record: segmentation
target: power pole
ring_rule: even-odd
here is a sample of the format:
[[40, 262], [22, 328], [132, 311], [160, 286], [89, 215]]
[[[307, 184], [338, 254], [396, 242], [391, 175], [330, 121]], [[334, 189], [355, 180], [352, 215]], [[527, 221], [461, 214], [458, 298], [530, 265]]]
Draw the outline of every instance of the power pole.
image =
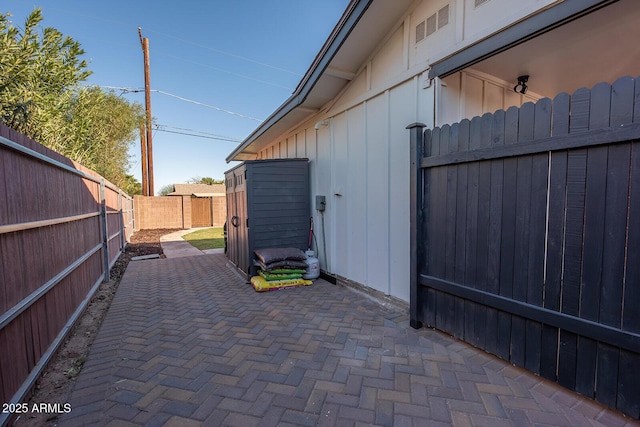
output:
[[142, 124], [140, 126], [141, 156], [142, 174], [142, 196], [149, 196], [148, 172], [147, 167], [147, 147], [145, 134], [146, 132], [146, 125]]
[[144, 58], [145, 99], [146, 119], [146, 162], [148, 171], [147, 172], [147, 188], [144, 184], [144, 175], [143, 178], [143, 194], [145, 194], [145, 188], [148, 196], [154, 196], [154, 184], [153, 161], [152, 138], [152, 121], [151, 106], [149, 54], [149, 42], [148, 38], [143, 38], [142, 34], [141, 27], [138, 27], [138, 31], [143, 52]]

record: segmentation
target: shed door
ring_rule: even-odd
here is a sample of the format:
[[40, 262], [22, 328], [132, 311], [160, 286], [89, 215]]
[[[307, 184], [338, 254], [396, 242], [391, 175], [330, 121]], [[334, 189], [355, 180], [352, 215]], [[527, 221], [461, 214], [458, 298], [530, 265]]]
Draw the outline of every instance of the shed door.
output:
[[246, 189], [244, 174], [245, 168], [241, 167], [234, 170], [226, 176], [227, 184], [227, 255], [230, 261], [234, 263], [241, 271], [246, 273], [249, 267], [248, 246], [247, 212]]

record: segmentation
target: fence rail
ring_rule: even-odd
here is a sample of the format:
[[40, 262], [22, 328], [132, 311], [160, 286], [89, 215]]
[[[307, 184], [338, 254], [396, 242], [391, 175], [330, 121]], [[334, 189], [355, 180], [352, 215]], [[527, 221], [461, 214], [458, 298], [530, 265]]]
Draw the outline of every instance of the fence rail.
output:
[[412, 144], [411, 326], [418, 327], [425, 322], [513, 363], [636, 418], [640, 418], [640, 303], [640, 79], [625, 77], [613, 82], [542, 100], [423, 132], [424, 124], [409, 125]]
[[[87, 305], [100, 284], [109, 280], [109, 271], [121, 253], [134, 230], [133, 200], [102, 177], [35, 142], [0, 124], [0, 403], [17, 403], [25, 399], [37, 379]], [[9, 422], [9, 413], [0, 415], [0, 426]]]

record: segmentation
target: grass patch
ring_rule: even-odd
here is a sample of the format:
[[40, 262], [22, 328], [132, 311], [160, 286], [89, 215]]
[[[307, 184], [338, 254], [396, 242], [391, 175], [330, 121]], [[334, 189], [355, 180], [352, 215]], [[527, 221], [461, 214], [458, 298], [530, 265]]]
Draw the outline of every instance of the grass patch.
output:
[[182, 238], [200, 250], [224, 248], [224, 236], [222, 227], [214, 227], [200, 230], [184, 235]]

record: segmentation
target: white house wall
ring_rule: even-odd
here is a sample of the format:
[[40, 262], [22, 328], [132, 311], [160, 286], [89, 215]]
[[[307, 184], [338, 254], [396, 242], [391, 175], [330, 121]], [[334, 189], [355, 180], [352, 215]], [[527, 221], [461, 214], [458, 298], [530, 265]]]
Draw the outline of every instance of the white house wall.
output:
[[381, 87], [388, 80], [390, 76], [395, 76], [401, 73], [406, 68], [403, 61], [404, 30], [401, 26], [393, 35], [376, 55], [371, 62], [371, 87], [376, 88]]
[[[471, 41], [464, 34], [481, 34], [476, 18], [486, 14], [483, 28], [495, 28], [503, 16], [522, 17], [552, 2], [531, 0], [508, 1], [491, 0], [475, 9], [473, 0], [426, 0], [417, 4], [399, 25], [395, 27], [372, 57], [366, 61], [346, 88], [314, 117], [292, 129], [259, 153], [258, 158], [306, 157], [310, 159], [315, 245], [321, 269], [342, 279], [360, 284], [409, 302], [409, 133], [404, 127], [419, 120], [429, 127], [458, 120], [520, 103], [530, 99], [513, 93], [513, 83], [500, 81], [490, 76], [466, 70], [441, 81], [426, 80], [429, 61], [448, 55]], [[417, 45], [415, 24], [448, 4], [450, 13], [448, 24]], [[315, 195], [326, 196], [326, 210], [322, 212], [316, 210]]]
[[519, 107], [525, 102], [535, 102], [542, 97], [530, 91], [524, 94], [514, 92], [512, 83], [503, 81], [494, 77], [471, 69], [463, 71], [434, 82], [438, 89], [438, 110], [436, 122], [438, 126], [455, 123], [464, 118], [471, 118], [488, 113], [493, 113], [498, 110], [505, 110], [513, 105]]
[[[286, 152], [289, 157], [306, 157], [310, 159], [315, 243], [322, 269], [343, 278], [404, 300], [409, 301], [409, 146], [407, 124], [417, 120], [419, 115], [433, 116], [433, 88], [422, 89], [419, 77], [408, 81], [329, 118], [326, 126], [307, 123], [305, 128], [275, 144], [279, 149], [273, 151], [271, 146], [261, 152], [260, 158], [272, 158], [273, 154]], [[326, 210], [323, 214], [315, 210], [315, 195], [325, 195], [327, 203]]]
[[[482, 2], [474, 0], [424, 0], [416, 7], [411, 15], [410, 43], [414, 47], [411, 58], [412, 64], [432, 63], [466, 47], [475, 42], [554, 3], [558, 3], [558, 0], [489, 0]], [[449, 7], [448, 23], [418, 42], [416, 27], [448, 5]]]

